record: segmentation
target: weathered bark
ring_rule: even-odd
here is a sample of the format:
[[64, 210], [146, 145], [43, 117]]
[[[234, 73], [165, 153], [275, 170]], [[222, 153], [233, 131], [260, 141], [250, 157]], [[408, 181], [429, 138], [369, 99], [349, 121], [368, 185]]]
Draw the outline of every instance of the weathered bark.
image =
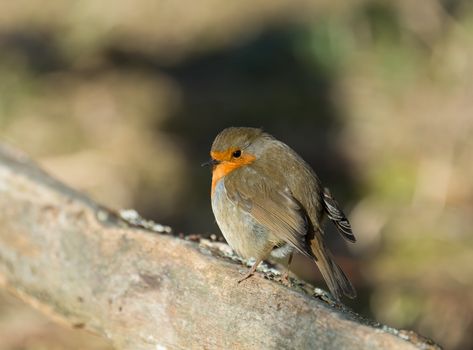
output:
[[410, 332], [400, 332], [390, 328], [371, 324], [319, 294], [306, 284], [298, 283], [291, 289], [271, 280], [278, 275], [269, 270], [237, 285], [237, 280], [242, 267], [224, 244], [205, 240], [192, 241], [153, 231], [137, 228], [86, 197], [51, 178], [21, 154], [2, 145], [0, 152], [0, 283], [50, 316], [77, 327], [83, 327], [109, 338], [118, 349], [187, 349], [194, 348], [217, 349], [399, 349], [436, 348], [433, 344]]

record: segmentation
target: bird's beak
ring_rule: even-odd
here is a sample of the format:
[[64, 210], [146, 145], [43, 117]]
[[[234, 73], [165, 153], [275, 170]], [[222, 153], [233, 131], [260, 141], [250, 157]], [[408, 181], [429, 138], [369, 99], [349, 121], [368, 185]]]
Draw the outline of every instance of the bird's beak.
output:
[[214, 166], [219, 164], [221, 162], [217, 160], [216, 160], [212, 158], [206, 162], [202, 163], [201, 165], [202, 167], [209, 166]]

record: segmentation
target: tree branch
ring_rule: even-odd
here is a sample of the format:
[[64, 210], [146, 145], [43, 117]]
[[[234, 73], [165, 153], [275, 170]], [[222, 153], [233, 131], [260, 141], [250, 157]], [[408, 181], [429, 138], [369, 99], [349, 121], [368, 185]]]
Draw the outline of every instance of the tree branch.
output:
[[131, 226], [150, 226], [160, 231], [167, 231], [161, 225], [154, 226], [135, 217], [132, 224], [47, 175], [23, 155], [5, 146], [0, 147], [0, 283], [53, 318], [77, 327], [82, 327], [109, 338], [118, 349], [182, 349], [195, 348], [218, 349], [274, 349], [287, 348], [310, 349], [395, 349], [436, 348], [434, 344], [412, 333], [370, 324], [306, 284], [297, 282], [292, 290], [270, 279], [278, 279], [278, 274], [270, 269], [238, 285], [239, 271], [242, 267], [225, 244], [206, 240], [192, 241]]

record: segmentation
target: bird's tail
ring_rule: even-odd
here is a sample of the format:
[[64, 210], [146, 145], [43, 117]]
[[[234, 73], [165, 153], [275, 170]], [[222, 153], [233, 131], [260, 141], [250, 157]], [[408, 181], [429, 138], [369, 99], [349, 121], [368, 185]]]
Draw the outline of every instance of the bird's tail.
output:
[[356, 297], [356, 292], [354, 287], [341, 269], [333, 259], [329, 250], [325, 247], [320, 233], [316, 232], [311, 242], [311, 248], [317, 265], [323, 277], [333, 296], [338, 300], [344, 295], [352, 299]]

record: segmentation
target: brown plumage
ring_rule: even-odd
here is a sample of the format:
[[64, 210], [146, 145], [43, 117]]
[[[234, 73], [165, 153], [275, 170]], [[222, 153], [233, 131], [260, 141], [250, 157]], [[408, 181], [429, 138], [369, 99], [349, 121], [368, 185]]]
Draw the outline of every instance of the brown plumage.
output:
[[353, 299], [356, 295], [355, 290], [341, 269], [334, 261], [325, 244], [321, 224], [325, 214], [333, 222], [342, 236], [352, 243], [355, 239], [350, 224], [328, 189], [323, 188], [316, 174], [304, 160], [287, 145], [259, 129], [253, 128], [227, 128], [218, 134], [212, 145], [211, 153], [213, 168], [211, 197], [213, 211], [217, 222], [226, 240], [237, 253], [246, 258], [252, 257], [256, 259], [256, 263], [242, 280], [250, 276], [261, 261], [272, 255], [281, 256], [292, 255], [293, 248], [314, 260], [319, 268], [332, 294], [338, 299], [343, 294]]

